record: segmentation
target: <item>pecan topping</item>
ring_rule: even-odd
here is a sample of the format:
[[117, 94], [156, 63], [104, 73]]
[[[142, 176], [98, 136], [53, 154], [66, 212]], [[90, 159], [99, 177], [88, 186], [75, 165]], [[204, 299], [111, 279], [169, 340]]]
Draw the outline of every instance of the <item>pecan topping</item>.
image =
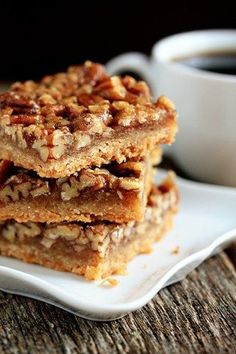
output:
[[1, 94], [0, 97], [0, 101], [1, 107], [10, 107], [17, 111], [19, 114], [19, 112], [26, 113], [36, 113], [39, 107], [33, 99], [23, 94], [19, 94], [13, 91], [9, 91], [11, 92], [6, 92]]
[[162, 95], [156, 103], [152, 103], [150, 92], [146, 84], [142, 81], [137, 81], [128, 75], [123, 78], [116, 76], [109, 77], [102, 65], [87, 61], [82, 65], [69, 67], [67, 72], [44, 77], [40, 82], [27, 81], [14, 83], [10, 90], [0, 95], [0, 135], [6, 134], [21, 148], [29, 147], [35, 150], [42, 161], [55, 160], [60, 159], [70, 148], [78, 150], [91, 143], [94, 135], [108, 136], [112, 131], [119, 127], [134, 127], [160, 119], [172, 110], [174, 120], [175, 114], [173, 103]]
[[[144, 160], [138, 161], [128, 161], [121, 164], [111, 164], [106, 166], [106, 168], [83, 169], [68, 177], [50, 180], [50, 179], [41, 178], [35, 174], [31, 174], [30, 171], [20, 168], [15, 167], [12, 163], [6, 160], [2, 160], [0, 163], [0, 202], [5, 203], [13, 201], [18, 201], [23, 198], [35, 198], [42, 195], [48, 195], [53, 192], [57, 191], [62, 200], [68, 201], [79, 196], [82, 191], [87, 190], [94, 191], [103, 189], [110, 190], [116, 190], [118, 196], [122, 199], [122, 190], [132, 190], [137, 191], [141, 189], [143, 183], [141, 178], [140, 178], [145, 168], [145, 164]], [[40, 146], [42, 154], [43, 148], [47, 149], [45, 146]]]
[[[42, 195], [46, 195], [49, 194], [49, 183], [41, 179], [35, 179], [26, 175], [27, 174], [19, 173], [21, 174], [11, 176], [1, 185], [0, 190], [0, 201], [6, 203], [12, 201], [18, 201], [22, 198], [35, 197]], [[4, 161], [0, 162], [4, 164]]]
[[[118, 177], [114, 175], [108, 170], [100, 168], [90, 169], [83, 169], [78, 173], [71, 176], [67, 178], [58, 179], [57, 184], [61, 189], [61, 198], [66, 201], [79, 196], [80, 191], [88, 188], [94, 191], [101, 189], [116, 189], [119, 191], [118, 196], [122, 199], [121, 194], [122, 196], [121, 190], [132, 190], [136, 191], [141, 189], [142, 183], [140, 177], [144, 167], [142, 162], [137, 162], [131, 161], [120, 165], [116, 165], [115, 170], [120, 174], [122, 171], [125, 176], [129, 170], [129, 174], [135, 175], [135, 177]], [[142, 164], [143, 168], [140, 168]]]

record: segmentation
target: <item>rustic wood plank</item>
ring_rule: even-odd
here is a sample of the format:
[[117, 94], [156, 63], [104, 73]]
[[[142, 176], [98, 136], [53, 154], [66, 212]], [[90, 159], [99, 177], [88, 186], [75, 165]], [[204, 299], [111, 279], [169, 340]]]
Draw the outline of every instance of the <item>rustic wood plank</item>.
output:
[[0, 292], [0, 353], [53, 353], [91, 353], [95, 354], [114, 353], [214, 353], [235, 353], [236, 338], [236, 271], [227, 253], [223, 252], [221, 254], [210, 259], [193, 272], [182, 282], [169, 287], [163, 290], [144, 308], [119, 320], [105, 323], [93, 322], [81, 319], [55, 307], [33, 300]]

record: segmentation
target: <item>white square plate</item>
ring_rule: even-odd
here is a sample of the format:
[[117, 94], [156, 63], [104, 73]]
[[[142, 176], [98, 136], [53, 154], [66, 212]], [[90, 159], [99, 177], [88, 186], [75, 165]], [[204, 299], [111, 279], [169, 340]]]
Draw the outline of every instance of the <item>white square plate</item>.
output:
[[[214, 186], [192, 182], [177, 177], [177, 183], [180, 189], [181, 200], [180, 211], [176, 218], [174, 230], [154, 246], [154, 251], [148, 255], [140, 255], [130, 262], [127, 276], [114, 276], [120, 282], [117, 286], [109, 288], [98, 282], [89, 282], [80, 277], [68, 273], [58, 272], [38, 266], [27, 264], [10, 258], [0, 257], [0, 289], [11, 293], [20, 294], [50, 303], [67, 310], [84, 318], [96, 320], [110, 320], [118, 318], [145, 305], [160, 289], [183, 278], [208, 257], [218, 252], [236, 237], [236, 188]], [[178, 246], [179, 250], [178, 254], [173, 254], [173, 249]], [[163, 170], [158, 175], [164, 176]]]

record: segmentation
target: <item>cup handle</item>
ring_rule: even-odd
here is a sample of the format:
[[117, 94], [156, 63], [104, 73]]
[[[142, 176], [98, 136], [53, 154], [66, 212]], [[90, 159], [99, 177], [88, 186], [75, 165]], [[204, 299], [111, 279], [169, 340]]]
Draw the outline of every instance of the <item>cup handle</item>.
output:
[[132, 52], [128, 53], [125, 53], [117, 56], [107, 62], [106, 67], [109, 74], [112, 75], [118, 74], [123, 71], [131, 71], [137, 74], [147, 82], [151, 88], [152, 92], [154, 91], [155, 87], [153, 79], [153, 74], [151, 62], [149, 57], [141, 53], [137, 52]]

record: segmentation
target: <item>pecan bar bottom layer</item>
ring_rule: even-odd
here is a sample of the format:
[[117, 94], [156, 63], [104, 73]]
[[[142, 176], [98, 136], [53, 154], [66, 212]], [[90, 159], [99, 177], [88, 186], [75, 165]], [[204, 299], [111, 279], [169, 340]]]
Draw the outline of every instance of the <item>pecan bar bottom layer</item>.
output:
[[142, 222], [130, 222], [125, 224], [97, 223], [93, 225], [89, 225], [76, 223], [65, 223], [48, 225], [37, 223], [32, 223], [20, 224], [13, 221], [2, 223], [0, 234], [0, 254], [17, 258], [30, 263], [36, 263], [57, 270], [72, 272], [76, 274], [85, 276], [88, 279], [100, 279], [115, 273], [119, 273], [125, 269], [128, 261], [132, 259], [135, 255], [150, 251], [152, 243], [158, 240], [171, 228], [174, 215], [176, 213], [178, 204], [178, 194], [175, 186], [167, 182], [161, 190], [154, 187], [149, 197], [149, 205], [146, 210], [145, 217]]
[[144, 234], [140, 234], [128, 242], [120, 245], [107, 256], [104, 259], [99, 256], [98, 252], [89, 250], [79, 252], [75, 252], [66, 242], [58, 242], [53, 249], [46, 249], [40, 244], [39, 240], [29, 240], [23, 243], [21, 242], [10, 243], [5, 240], [0, 240], [0, 255], [13, 257], [24, 261], [28, 263], [38, 264], [55, 270], [62, 271], [71, 272], [75, 274], [84, 276], [89, 280], [98, 280], [113, 274], [125, 274], [127, 263], [137, 255], [144, 253], [149, 253], [154, 242], [158, 241], [172, 228], [174, 213], [169, 211], [162, 220], [161, 225], [157, 226], [151, 222]]

